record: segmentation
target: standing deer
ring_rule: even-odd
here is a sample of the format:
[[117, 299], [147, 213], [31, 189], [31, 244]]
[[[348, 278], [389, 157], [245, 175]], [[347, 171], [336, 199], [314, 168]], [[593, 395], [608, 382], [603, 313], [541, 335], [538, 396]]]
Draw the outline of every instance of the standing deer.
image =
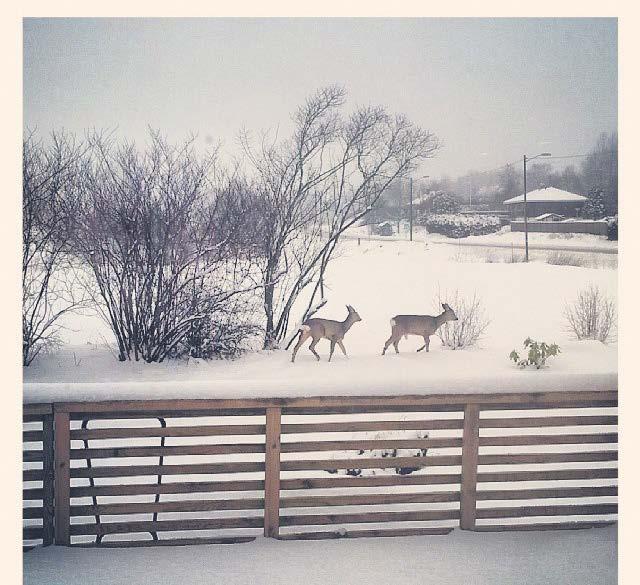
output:
[[449, 321], [454, 321], [458, 319], [455, 313], [448, 304], [443, 303], [442, 306], [444, 312], [436, 316], [422, 315], [397, 315], [392, 318], [390, 322], [392, 329], [391, 335], [385, 343], [382, 353], [383, 356], [391, 343], [398, 354], [398, 344], [402, 336], [406, 337], [409, 335], [418, 335], [423, 337], [425, 344], [416, 351], [424, 350], [429, 351], [430, 336], [434, 334], [440, 326]]
[[338, 321], [319, 318], [308, 319], [299, 327], [300, 336], [292, 354], [291, 362], [293, 363], [297, 352], [304, 342], [311, 336], [312, 340], [309, 348], [314, 355], [319, 362], [321, 358], [314, 348], [321, 339], [327, 339], [331, 342], [329, 358], [328, 361], [330, 361], [337, 343], [344, 355], [348, 358], [343, 342], [344, 336], [354, 323], [362, 320], [358, 313], [351, 305], [347, 305], [348, 315], [344, 321]]

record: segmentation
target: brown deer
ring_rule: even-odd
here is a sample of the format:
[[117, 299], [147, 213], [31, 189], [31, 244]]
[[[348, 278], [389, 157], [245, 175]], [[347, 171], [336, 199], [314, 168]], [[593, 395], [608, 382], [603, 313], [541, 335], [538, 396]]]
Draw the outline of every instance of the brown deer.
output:
[[312, 341], [309, 347], [310, 351], [314, 354], [317, 360], [320, 361], [320, 355], [315, 351], [315, 347], [322, 338], [327, 339], [331, 342], [329, 358], [330, 362], [334, 351], [336, 343], [339, 346], [345, 356], [348, 357], [343, 342], [344, 336], [354, 323], [362, 320], [358, 313], [351, 305], [347, 305], [348, 315], [344, 321], [340, 321], [318, 318], [307, 319], [299, 328], [300, 336], [292, 354], [291, 362], [293, 363], [297, 352], [304, 342], [311, 336]]
[[440, 326], [449, 321], [454, 321], [458, 319], [455, 313], [448, 304], [442, 303], [443, 313], [436, 316], [422, 315], [397, 315], [392, 318], [390, 322], [392, 329], [391, 335], [385, 343], [382, 353], [383, 356], [391, 343], [398, 354], [398, 344], [402, 336], [406, 337], [409, 335], [418, 335], [423, 337], [425, 344], [416, 351], [424, 350], [429, 351], [430, 336], [434, 334]]

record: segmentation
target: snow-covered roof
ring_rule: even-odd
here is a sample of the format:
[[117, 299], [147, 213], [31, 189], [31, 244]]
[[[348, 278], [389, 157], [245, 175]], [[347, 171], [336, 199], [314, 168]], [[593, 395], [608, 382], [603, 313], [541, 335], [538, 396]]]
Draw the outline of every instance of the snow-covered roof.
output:
[[[559, 189], [551, 187], [535, 190], [527, 193], [527, 202], [566, 202], [581, 203], [587, 201], [586, 197]], [[524, 195], [521, 195], [505, 200], [503, 204], [515, 204], [524, 202]]]

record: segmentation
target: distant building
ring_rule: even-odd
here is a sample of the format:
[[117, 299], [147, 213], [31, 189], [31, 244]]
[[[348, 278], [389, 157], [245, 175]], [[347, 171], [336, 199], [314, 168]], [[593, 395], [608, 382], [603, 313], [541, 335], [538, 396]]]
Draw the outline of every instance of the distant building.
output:
[[[548, 214], [561, 215], [565, 217], [576, 217], [579, 211], [587, 200], [587, 198], [583, 196], [565, 191], [552, 187], [538, 189], [527, 193], [527, 216], [533, 218], [541, 215]], [[524, 195], [520, 195], [504, 201], [504, 204], [509, 211], [512, 218], [524, 216]]]

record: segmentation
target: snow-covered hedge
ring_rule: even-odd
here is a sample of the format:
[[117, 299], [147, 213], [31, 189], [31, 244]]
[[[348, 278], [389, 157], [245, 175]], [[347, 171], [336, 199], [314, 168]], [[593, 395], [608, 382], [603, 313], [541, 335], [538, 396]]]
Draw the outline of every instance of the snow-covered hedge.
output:
[[454, 238], [461, 238], [473, 235], [482, 235], [496, 232], [500, 230], [501, 226], [499, 218], [495, 216], [451, 214], [437, 214], [433, 215], [428, 215], [422, 220], [429, 233], [439, 233]]

